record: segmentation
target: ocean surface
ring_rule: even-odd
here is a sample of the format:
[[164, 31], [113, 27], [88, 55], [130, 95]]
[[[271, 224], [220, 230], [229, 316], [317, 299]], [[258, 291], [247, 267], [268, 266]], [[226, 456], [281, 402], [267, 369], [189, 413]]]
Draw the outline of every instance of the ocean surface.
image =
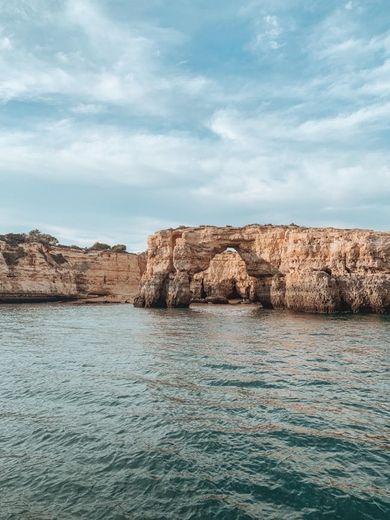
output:
[[145, 310], [126, 305], [82, 306], [54, 304], [44, 305], [0, 305], [0, 520], [21, 519], [25, 520], [216, 519], [230, 520], [259, 519], [390, 519], [389, 467], [389, 384], [390, 316], [322, 316], [260, 310], [252, 306], [198, 306], [185, 310]]

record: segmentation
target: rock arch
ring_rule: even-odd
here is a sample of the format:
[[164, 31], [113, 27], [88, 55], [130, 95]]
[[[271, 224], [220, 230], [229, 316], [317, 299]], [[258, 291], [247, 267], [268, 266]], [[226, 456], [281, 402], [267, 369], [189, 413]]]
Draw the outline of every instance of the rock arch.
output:
[[256, 278], [258, 299], [264, 306], [314, 312], [331, 312], [341, 310], [380, 312], [388, 312], [390, 308], [390, 233], [364, 230], [346, 230], [330, 228], [305, 228], [294, 226], [249, 225], [241, 228], [206, 226], [162, 230], [149, 238], [146, 270], [142, 278], [139, 294], [135, 301], [137, 307], [187, 307], [191, 300], [190, 281], [195, 274], [206, 270], [214, 256], [230, 248], [234, 248], [245, 262], [248, 274]]
[[245, 262], [234, 248], [227, 248], [222, 253], [216, 254], [210, 262], [208, 269], [200, 272], [193, 275], [190, 281], [191, 295], [191, 302], [200, 303], [207, 301], [222, 303], [227, 303], [232, 300], [250, 301], [253, 302], [257, 301], [257, 278], [249, 276]]

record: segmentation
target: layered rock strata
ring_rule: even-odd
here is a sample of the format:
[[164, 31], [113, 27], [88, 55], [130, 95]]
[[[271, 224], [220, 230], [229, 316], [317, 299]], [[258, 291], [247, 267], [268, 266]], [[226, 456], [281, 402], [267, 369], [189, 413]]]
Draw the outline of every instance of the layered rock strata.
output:
[[[250, 225], [241, 228], [205, 226], [189, 228], [185, 227], [160, 231], [151, 236], [148, 243], [147, 264], [135, 305], [143, 307], [187, 307], [191, 301], [202, 289], [199, 280], [203, 279], [203, 292], [210, 279], [210, 270], [206, 277], [198, 274], [208, 270], [213, 258], [229, 248], [234, 248], [245, 264], [248, 277], [245, 295], [252, 301], [257, 301], [267, 308], [284, 308], [298, 311], [317, 312], [333, 312], [342, 311], [384, 313], [390, 312], [390, 233], [356, 229], [306, 228], [295, 226]], [[235, 290], [241, 291], [240, 285], [235, 282]]]
[[37, 242], [28, 242], [16, 245], [11, 245], [0, 239], [0, 302], [34, 302], [76, 300], [84, 302], [132, 302], [139, 289], [140, 278], [145, 268], [145, 256], [122, 252], [86, 250], [62, 246], [50, 247]]
[[256, 291], [257, 285], [257, 279], [248, 275], [245, 263], [237, 252], [233, 251], [227, 251], [218, 254], [211, 260], [208, 269], [195, 274], [192, 278], [190, 285], [191, 297], [191, 301], [197, 302], [212, 301], [246, 300], [253, 301], [257, 299]]

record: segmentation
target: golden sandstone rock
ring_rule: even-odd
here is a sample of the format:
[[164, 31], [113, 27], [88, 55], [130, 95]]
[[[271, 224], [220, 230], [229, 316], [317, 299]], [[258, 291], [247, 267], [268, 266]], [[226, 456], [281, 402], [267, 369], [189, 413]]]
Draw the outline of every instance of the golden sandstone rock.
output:
[[207, 298], [223, 297], [229, 300], [232, 299], [250, 300], [252, 301], [256, 300], [256, 285], [257, 279], [248, 275], [245, 262], [236, 251], [226, 251], [216, 255], [211, 261], [207, 270], [197, 273], [193, 277], [190, 284], [191, 295], [192, 301], [201, 301]]
[[0, 240], [0, 287], [0, 302], [20, 302], [78, 300], [86, 302], [132, 302], [138, 291], [140, 278], [145, 266], [145, 256], [121, 252], [85, 250], [62, 246], [47, 246], [40, 243], [28, 242], [20, 244], [16, 247], [12, 247], [4, 241]]
[[[205, 226], [162, 230], [149, 238], [146, 270], [142, 277], [139, 295], [135, 300], [135, 305], [143, 307], [187, 307], [193, 299], [209, 296], [231, 297], [237, 296], [256, 301], [269, 308], [285, 308], [298, 311], [317, 312], [330, 312], [343, 311], [385, 313], [390, 311], [390, 233], [356, 229], [306, 228], [295, 226], [249, 225], [241, 228]], [[223, 253], [228, 248], [235, 248], [242, 261], [233, 253]], [[242, 272], [245, 263], [246, 273]]]
[[335, 312], [342, 311], [384, 313], [390, 312], [390, 233], [356, 229], [306, 228], [295, 226], [249, 225], [241, 228], [208, 226], [179, 228], [159, 231], [149, 238], [147, 255], [108, 250], [92, 250], [45, 244], [31, 240], [15, 244], [0, 239], [0, 302], [75, 300], [86, 302], [131, 302], [140, 307], [186, 307], [193, 301], [225, 302], [230, 299], [261, 303], [263, 307], [312, 312]]

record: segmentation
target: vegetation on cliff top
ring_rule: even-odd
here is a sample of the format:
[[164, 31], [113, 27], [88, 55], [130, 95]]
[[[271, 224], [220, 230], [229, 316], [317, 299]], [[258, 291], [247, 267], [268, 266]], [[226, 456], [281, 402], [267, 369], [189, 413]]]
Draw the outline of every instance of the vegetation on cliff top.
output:
[[21, 244], [31, 242], [37, 242], [47, 246], [55, 246], [59, 244], [58, 239], [53, 236], [49, 234], [41, 233], [38, 229], [34, 229], [27, 233], [9, 233], [4, 235], [0, 235], [0, 240], [4, 240], [8, 245], [13, 246], [18, 246]]
[[[3, 240], [9, 246], [15, 248], [27, 243], [39, 243], [48, 247], [52, 247], [61, 245], [56, 237], [49, 234], [43, 233], [37, 229], [34, 229], [27, 233], [14, 233], [0, 234], [0, 240]], [[107, 244], [99, 242], [97, 242], [88, 248], [82, 248], [76, 245], [66, 246], [60, 246], [63, 247], [67, 247], [80, 250], [84, 249], [90, 251], [108, 251], [124, 253], [126, 252], [126, 245], [122, 244], [118, 244], [111, 246]], [[58, 257], [57, 263], [64, 263], [61, 258]]]
[[126, 245], [120, 244], [115, 245], [111, 246], [105, 243], [96, 242], [96, 243], [92, 245], [89, 249], [90, 250], [102, 251], [106, 250], [110, 250], [114, 252], [126, 252]]

